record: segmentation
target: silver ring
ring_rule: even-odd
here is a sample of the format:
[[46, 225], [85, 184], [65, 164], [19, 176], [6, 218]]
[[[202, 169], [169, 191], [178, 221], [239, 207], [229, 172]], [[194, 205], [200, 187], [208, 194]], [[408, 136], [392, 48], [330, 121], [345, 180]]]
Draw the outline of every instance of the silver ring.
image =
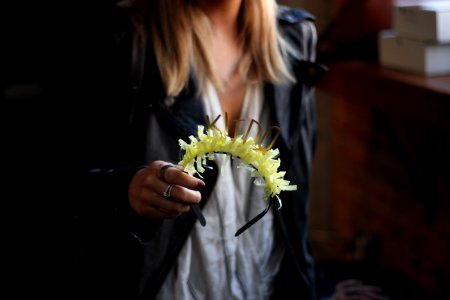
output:
[[163, 166], [162, 166], [159, 171], [159, 176], [161, 180], [166, 181], [165, 178], [165, 172], [166, 172], [168, 168], [173, 167], [175, 166], [172, 164], [167, 164]]
[[167, 200], [169, 200], [171, 197], [171, 193], [174, 186], [174, 184], [169, 184], [166, 189], [164, 193], [163, 192], [163, 197]]

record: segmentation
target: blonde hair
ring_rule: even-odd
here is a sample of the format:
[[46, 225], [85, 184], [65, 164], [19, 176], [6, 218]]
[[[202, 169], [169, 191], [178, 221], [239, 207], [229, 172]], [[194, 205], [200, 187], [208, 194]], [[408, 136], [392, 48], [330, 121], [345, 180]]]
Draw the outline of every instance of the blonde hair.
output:
[[[150, 14], [150, 19], [135, 14], [138, 26], [148, 28], [145, 32], [141, 30], [141, 34], [148, 34], [152, 39], [157, 61], [166, 92], [168, 96], [176, 96], [188, 83], [190, 72], [193, 70], [199, 84], [199, 93], [204, 91], [208, 79], [218, 89], [222, 88], [223, 82], [215, 70], [211, 50], [211, 27], [209, 19], [195, 4], [193, 0], [131, 0], [136, 12], [145, 9]], [[239, 72], [245, 81], [265, 81], [276, 83], [287, 81], [296, 81], [290, 73], [286, 61], [290, 55], [297, 56], [295, 51], [281, 36], [278, 31], [276, 15], [277, 7], [275, 0], [243, 0], [239, 19], [240, 37], [244, 53], [239, 62]]]

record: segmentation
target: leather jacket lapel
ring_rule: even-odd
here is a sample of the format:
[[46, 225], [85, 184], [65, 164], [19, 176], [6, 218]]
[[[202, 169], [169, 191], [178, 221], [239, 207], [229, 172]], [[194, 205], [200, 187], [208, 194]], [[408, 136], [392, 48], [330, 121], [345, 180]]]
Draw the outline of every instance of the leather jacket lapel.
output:
[[292, 101], [291, 96], [292, 85], [275, 86], [271, 84], [266, 84], [264, 88], [264, 96], [268, 100], [271, 110], [272, 125], [280, 127], [280, 138], [278, 139], [277, 144], [282, 143], [284, 148], [288, 149], [292, 148], [291, 142], [292, 138], [290, 130], [291, 128], [291, 117], [297, 115], [297, 112], [293, 112], [290, 102]]

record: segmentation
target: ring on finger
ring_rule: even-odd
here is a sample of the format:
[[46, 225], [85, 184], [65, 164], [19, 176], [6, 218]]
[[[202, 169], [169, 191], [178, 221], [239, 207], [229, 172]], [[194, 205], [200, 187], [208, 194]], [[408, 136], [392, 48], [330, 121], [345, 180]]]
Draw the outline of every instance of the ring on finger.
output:
[[171, 197], [171, 193], [173, 189], [174, 185], [175, 184], [169, 184], [163, 194], [164, 199], [169, 200]]
[[165, 174], [168, 168], [173, 167], [175, 166], [172, 164], [167, 164], [163, 166], [162, 166], [159, 171], [159, 176], [161, 180], [166, 181], [165, 176]]

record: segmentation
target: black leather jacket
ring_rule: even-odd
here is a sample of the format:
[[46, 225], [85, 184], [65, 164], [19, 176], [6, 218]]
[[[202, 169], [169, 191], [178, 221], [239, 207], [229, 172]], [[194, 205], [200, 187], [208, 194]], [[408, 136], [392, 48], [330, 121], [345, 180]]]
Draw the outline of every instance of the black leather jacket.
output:
[[[178, 162], [178, 138], [186, 139], [190, 135], [196, 135], [198, 124], [205, 124], [205, 116], [201, 103], [197, 98], [195, 78], [191, 78], [189, 85], [175, 100], [173, 105], [167, 107], [164, 103], [165, 96], [151, 47], [145, 47], [145, 68], [133, 67], [129, 77], [129, 65], [143, 60], [134, 58], [128, 59], [132, 38], [118, 30], [122, 42], [113, 53], [108, 54], [113, 61], [117, 57], [127, 57], [127, 59], [115, 61], [116, 68], [94, 88], [96, 92], [74, 109], [77, 123], [74, 127], [73, 155], [78, 167], [74, 179], [77, 184], [69, 202], [74, 204], [68, 210], [74, 217], [71, 229], [76, 237], [73, 263], [69, 269], [69, 285], [76, 296], [97, 296], [105, 300], [109, 295], [123, 299], [151, 299], [155, 295], [175, 260], [196, 219], [192, 211], [172, 221], [156, 221], [146, 220], [133, 214], [128, 206], [127, 189], [130, 179], [137, 170], [147, 163], [145, 157], [147, 147], [160, 147], [159, 141], [148, 139], [149, 116], [154, 116], [160, 129], [169, 134], [174, 147], [167, 149], [167, 157], [161, 158]], [[299, 186], [298, 190], [282, 194], [283, 208], [274, 211], [276, 226], [286, 245], [286, 253], [276, 280], [274, 299], [315, 299], [314, 264], [309, 242], [309, 225], [308, 204], [311, 176], [311, 166], [315, 144], [316, 127], [314, 101], [314, 86], [322, 70], [315, 62], [316, 35], [312, 16], [303, 10], [280, 7], [279, 22], [282, 32], [286, 38], [302, 55], [302, 60], [291, 60], [291, 67], [298, 83], [275, 86], [267, 83], [264, 88], [264, 96], [270, 104], [272, 124], [281, 128], [281, 134], [273, 147], [280, 149], [281, 169], [286, 171], [286, 179]], [[201, 207], [206, 202], [217, 175], [217, 168], [213, 167], [205, 176], [207, 189], [203, 191]], [[106, 61], [101, 67], [112, 68]]]

